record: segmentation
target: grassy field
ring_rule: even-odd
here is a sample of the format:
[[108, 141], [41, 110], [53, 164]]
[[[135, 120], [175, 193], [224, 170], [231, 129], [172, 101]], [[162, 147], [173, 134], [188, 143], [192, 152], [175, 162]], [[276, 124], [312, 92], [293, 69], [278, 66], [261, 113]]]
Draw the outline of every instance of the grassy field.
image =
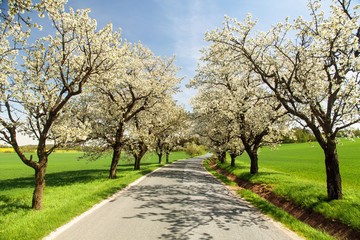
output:
[[299, 204], [313, 209], [318, 212], [322, 213], [330, 218], [335, 218], [360, 230], [360, 139], [352, 141], [341, 139], [338, 148], [340, 163], [340, 169], [342, 177], [344, 200], [329, 201], [325, 200], [327, 196], [326, 185], [325, 168], [323, 152], [317, 143], [290, 144], [286, 144], [279, 146], [275, 149], [271, 149], [266, 147], [262, 148], [259, 153], [259, 173], [253, 176], [249, 174], [249, 160], [246, 153], [237, 159], [236, 168], [231, 168], [228, 163], [222, 166], [224, 168], [243, 178], [259, 183], [265, 183], [271, 185], [276, 193], [293, 200]]
[[[123, 160], [118, 167], [118, 178], [114, 180], [107, 179], [111, 156], [106, 156], [96, 161], [77, 160], [83, 154], [71, 152], [65, 153], [60, 153], [53, 153], [50, 157], [46, 178], [46, 186], [44, 198], [44, 209], [40, 211], [35, 211], [31, 210], [31, 201], [34, 182], [32, 169], [24, 165], [17, 157], [14, 153], [0, 153], [0, 239], [39, 239], [45, 236], [57, 228], [88, 209], [97, 203], [123, 188], [143, 175], [152, 171], [160, 166], [157, 162], [157, 158], [156, 154], [147, 154], [142, 161], [142, 166], [140, 171], [133, 171], [133, 164], [126, 160]], [[187, 158], [186, 154], [182, 152], [179, 152], [170, 154], [170, 162], [180, 159]]]

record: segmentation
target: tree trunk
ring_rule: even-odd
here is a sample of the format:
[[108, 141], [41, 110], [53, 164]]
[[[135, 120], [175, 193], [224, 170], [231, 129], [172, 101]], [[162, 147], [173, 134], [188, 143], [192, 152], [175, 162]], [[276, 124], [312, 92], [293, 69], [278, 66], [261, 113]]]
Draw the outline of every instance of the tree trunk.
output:
[[109, 179], [116, 179], [117, 177], [117, 166], [120, 159], [121, 153], [123, 147], [122, 143], [124, 132], [124, 124], [122, 123], [120, 123], [118, 128], [116, 132], [115, 141], [114, 145], [112, 146], [113, 150], [113, 154], [110, 168], [109, 175]]
[[328, 200], [333, 200], [342, 199], [342, 184], [339, 165], [336, 142], [336, 135], [328, 129], [332, 129], [329, 127], [324, 135], [327, 136], [325, 140], [319, 129], [314, 126], [310, 127], [314, 134], [319, 144], [323, 150], [325, 156], [325, 160], [326, 178], [327, 188]]
[[226, 162], [226, 152], [224, 151], [222, 151], [218, 153], [218, 159], [222, 165], [223, 164]]
[[134, 170], [140, 170], [140, 164], [141, 158], [138, 156], [135, 157]]
[[[32, 205], [32, 209], [37, 210], [41, 210], [43, 206], [43, 198], [45, 186], [45, 178], [48, 160], [48, 156], [46, 152], [46, 145], [45, 138], [40, 138], [37, 150], [38, 163], [35, 165], [33, 167], [35, 171], [35, 185], [33, 194]], [[32, 156], [30, 158], [32, 161]]]
[[250, 170], [250, 174], [257, 174], [258, 172], [258, 156], [257, 152], [253, 152], [250, 156], [251, 162]]
[[159, 138], [157, 141], [156, 149], [155, 149], [158, 156], [158, 162], [160, 165], [162, 161], [163, 151], [163, 145], [160, 140]]
[[248, 142], [244, 140], [246, 138], [242, 138], [242, 141], [244, 145], [245, 150], [247, 153], [250, 159], [250, 174], [257, 174], [258, 172], [258, 150], [260, 146], [260, 140], [257, 141], [259, 142], [252, 144], [254, 145], [249, 144]]
[[257, 174], [258, 172], [258, 157], [257, 150], [259, 149], [254, 147], [253, 149], [246, 149], [246, 151], [250, 159], [250, 174]]
[[221, 159], [222, 163], [225, 163], [226, 161], [226, 153], [224, 150], [221, 154]]
[[109, 177], [110, 179], [114, 179], [117, 178], [117, 167], [121, 154], [121, 148], [120, 144], [116, 144], [113, 148], [113, 153], [112, 160], [110, 168]]
[[234, 153], [230, 153], [231, 161], [231, 167], [235, 167], [235, 161], [237, 156], [238, 155]]
[[162, 160], [162, 154], [163, 156], [162, 152], [158, 153], [160, 152], [157, 153], [158, 157], [158, 163], [161, 164]]
[[140, 142], [138, 143], [138, 147], [139, 153], [137, 154], [133, 154], [135, 161], [134, 166], [134, 170], [140, 170], [140, 164], [141, 160], [146, 153], [148, 149], [148, 148], [144, 142]]
[[47, 160], [46, 163], [42, 165], [35, 169], [35, 188], [33, 194], [32, 205], [32, 209], [37, 210], [41, 210], [43, 205], [43, 195], [45, 187], [45, 177], [47, 164]]
[[324, 149], [325, 159], [326, 172], [327, 184], [327, 188], [328, 200], [342, 199], [342, 184], [339, 166], [338, 156], [337, 151], [336, 144], [335, 140], [328, 140], [326, 149]]
[[170, 151], [167, 150], [165, 154], [166, 154], [166, 163], [169, 163], [169, 159]]

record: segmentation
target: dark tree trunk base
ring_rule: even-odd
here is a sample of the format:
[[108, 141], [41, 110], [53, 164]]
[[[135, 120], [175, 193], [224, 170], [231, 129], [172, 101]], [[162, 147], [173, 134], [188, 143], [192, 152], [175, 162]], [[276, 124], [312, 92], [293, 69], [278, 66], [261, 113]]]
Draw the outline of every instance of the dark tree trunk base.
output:
[[250, 165], [251, 163], [250, 168], [250, 174], [257, 174], [258, 172], [258, 159], [257, 150], [255, 151], [250, 152], [252, 153], [248, 153], [250, 158]]
[[158, 163], [161, 164], [162, 160], [162, 153], [157, 153], [158, 157]]
[[222, 164], [226, 162], [226, 152], [219, 152], [217, 155], [218, 159]]
[[339, 166], [338, 156], [336, 146], [335, 139], [333, 142], [329, 141], [327, 145], [327, 149], [324, 150], [325, 156], [326, 178], [327, 182], [327, 186], [328, 200], [338, 200], [343, 198], [342, 191], [342, 184]]
[[120, 147], [114, 147], [112, 160], [110, 168], [109, 177], [109, 179], [116, 179], [117, 177], [117, 166], [121, 155], [121, 151]]
[[169, 163], [169, 158], [170, 152], [166, 152], [166, 163]]
[[33, 194], [32, 205], [32, 209], [37, 210], [41, 210], [43, 206], [43, 197], [45, 186], [45, 181], [46, 167], [46, 163], [44, 166], [40, 167], [38, 168], [40, 169], [35, 169], [35, 188]]
[[134, 168], [134, 170], [140, 170], [140, 163], [141, 159], [137, 159], [139, 158], [135, 159]]
[[233, 153], [230, 154], [231, 160], [231, 167], [235, 167], [235, 163], [237, 155], [238, 154], [231, 154]]

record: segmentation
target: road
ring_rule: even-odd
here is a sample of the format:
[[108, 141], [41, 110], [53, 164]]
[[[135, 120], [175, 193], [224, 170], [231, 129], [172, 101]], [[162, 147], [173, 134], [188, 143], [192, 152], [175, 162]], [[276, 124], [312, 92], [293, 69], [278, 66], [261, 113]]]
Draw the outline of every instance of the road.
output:
[[272, 239], [280, 240], [284, 239], [301, 239], [296, 235], [261, 214], [246, 202], [233, 195], [228, 189], [205, 170], [202, 165], [203, 156], [186, 160], [179, 161], [159, 169], [141, 180], [140, 182], [93, 210], [49, 236], [47, 239], [61, 239], [88, 240], [97, 239], [101, 240], [114, 239], [128, 240], [167, 239], [179, 239], [184, 240], [197, 239], [257, 239], [261, 240]]

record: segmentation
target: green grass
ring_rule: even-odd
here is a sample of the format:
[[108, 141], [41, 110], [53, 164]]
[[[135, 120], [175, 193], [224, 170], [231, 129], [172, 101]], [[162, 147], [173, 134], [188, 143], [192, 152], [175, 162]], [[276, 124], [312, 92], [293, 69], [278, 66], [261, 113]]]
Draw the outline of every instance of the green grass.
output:
[[[307, 239], [326, 240], [334, 239], [327, 234], [313, 228], [297, 219], [285, 211], [275, 206], [249, 190], [243, 189], [238, 191], [238, 194], [242, 196], [246, 200], [251, 203], [259, 209], [265, 214], [280, 222], [286, 226], [293, 231], [297, 233]], [[227, 185], [231, 186], [235, 186], [236, 184], [217, 172], [210, 168], [208, 160], [205, 164], [206, 169], [216, 177]]]
[[[126, 160], [122, 160], [118, 168], [118, 178], [114, 180], [107, 179], [111, 156], [106, 156], [96, 161], [77, 160], [81, 153], [53, 153], [50, 157], [46, 178], [46, 187], [44, 195], [44, 208], [40, 211], [33, 211], [31, 208], [31, 202], [34, 182], [32, 169], [26, 166], [12, 153], [0, 153], [0, 239], [40, 239], [70, 220], [74, 217], [82, 213], [97, 203], [123, 188], [143, 175], [152, 171], [160, 166], [157, 162], [157, 158], [156, 154], [148, 154], [142, 159], [141, 171], [133, 171], [133, 165]], [[186, 154], [182, 152], [178, 152], [170, 154], [170, 162], [180, 159], [187, 158]]]
[[360, 171], [360, 139], [352, 141], [341, 139], [338, 148], [340, 163], [340, 169], [342, 178], [344, 199], [342, 200], [327, 201], [326, 183], [324, 157], [321, 149], [317, 143], [291, 144], [285, 144], [277, 147], [277, 149], [272, 149], [265, 147], [260, 150], [259, 155], [259, 173], [253, 176], [249, 174], [249, 160], [246, 153], [237, 159], [236, 168], [231, 168], [228, 164], [224, 164], [222, 167], [242, 178], [258, 183], [265, 183], [271, 185], [274, 191], [278, 194], [292, 200], [301, 205], [321, 213], [331, 218], [335, 218], [360, 230]]
[[282, 223], [292, 230], [298, 233], [307, 239], [326, 240], [334, 239], [334, 238], [325, 233], [310, 227], [310, 226], [298, 220], [294, 217], [285, 211], [275, 206], [251, 191], [243, 189], [239, 191], [239, 194], [246, 200], [250, 202], [264, 213], [270, 216], [274, 219]]

